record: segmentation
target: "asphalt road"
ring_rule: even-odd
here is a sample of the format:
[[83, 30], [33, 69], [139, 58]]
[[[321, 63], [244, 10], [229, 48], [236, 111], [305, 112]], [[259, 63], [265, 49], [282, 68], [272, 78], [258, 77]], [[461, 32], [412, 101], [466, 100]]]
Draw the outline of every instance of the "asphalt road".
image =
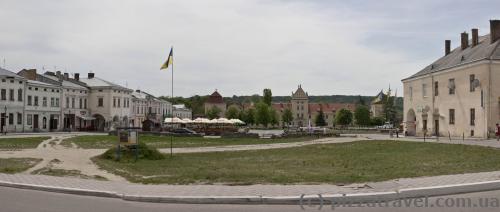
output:
[[[426, 205], [430, 207], [416, 207], [419, 206], [424, 206], [425, 200], [421, 200], [421, 202], [407, 200], [406, 202], [400, 202], [402, 205], [407, 204], [412, 205], [409, 207], [368, 207], [369, 205], [364, 205], [361, 207], [337, 207], [332, 210], [331, 205], [326, 205], [319, 210], [318, 206], [306, 206], [302, 209], [299, 205], [199, 205], [152, 203], [130, 202], [118, 199], [83, 196], [19, 189], [0, 187], [0, 211], [13, 212], [36, 212], [40, 211], [49, 212], [92, 212], [105, 211], [138, 212], [142, 211], [155, 212], [177, 211], [210, 212], [241, 211], [253, 212], [271, 211], [275, 212], [280, 211], [294, 212], [292, 211], [371, 211], [369, 212], [395, 211], [499, 211], [500, 191], [495, 191], [429, 198]], [[469, 199], [462, 200], [469, 197], [471, 205], [466, 207], [459, 207], [459, 202], [464, 202], [468, 204]], [[399, 202], [390, 202], [389, 205], [393, 205], [398, 206]], [[444, 206], [448, 204], [453, 207], [438, 207], [439, 204]], [[489, 207], [480, 207], [480, 205]]]

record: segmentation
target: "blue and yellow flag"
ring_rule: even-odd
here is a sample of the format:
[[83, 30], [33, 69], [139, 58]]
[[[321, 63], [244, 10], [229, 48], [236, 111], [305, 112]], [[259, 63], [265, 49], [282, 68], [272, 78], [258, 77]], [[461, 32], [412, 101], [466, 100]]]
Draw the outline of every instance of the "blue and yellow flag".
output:
[[168, 68], [172, 63], [173, 65], [173, 47], [172, 47], [169, 54], [167, 61], [161, 66], [160, 70], [167, 69], [168, 69]]

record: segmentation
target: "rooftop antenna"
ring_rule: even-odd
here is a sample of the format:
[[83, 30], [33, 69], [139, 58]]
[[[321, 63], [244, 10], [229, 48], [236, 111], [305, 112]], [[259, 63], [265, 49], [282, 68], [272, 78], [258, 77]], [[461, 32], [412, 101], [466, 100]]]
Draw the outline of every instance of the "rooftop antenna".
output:
[[7, 59], [3, 58], [3, 67], [5, 70], [6, 66], [6, 60]]

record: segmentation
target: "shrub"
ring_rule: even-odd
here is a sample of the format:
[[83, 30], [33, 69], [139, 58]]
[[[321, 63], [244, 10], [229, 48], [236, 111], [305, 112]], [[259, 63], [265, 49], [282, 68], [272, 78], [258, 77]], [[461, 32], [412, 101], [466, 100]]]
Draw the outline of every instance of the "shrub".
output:
[[[164, 157], [166, 156], [159, 152], [156, 148], [148, 146], [143, 142], [139, 142], [138, 147], [137, 159], [140, 160], [140, 159], [153, 160], [160, 160], [166, 158]], [[120, 146], [120, 161], [126, 162], [135, 161], [136, 154], [135, 149], [133, 149], [122, 146], [121, 148]], [[109, 149], [99, 157], [110, 160], [118, 160], [117, 151], [117, 147], [112, 147], [114, 148]]]

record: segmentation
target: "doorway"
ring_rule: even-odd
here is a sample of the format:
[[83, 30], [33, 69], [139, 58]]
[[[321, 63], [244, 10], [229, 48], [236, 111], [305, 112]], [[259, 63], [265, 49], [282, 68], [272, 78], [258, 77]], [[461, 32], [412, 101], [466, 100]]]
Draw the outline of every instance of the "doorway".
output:
[[35, 115], [37, 114], [33, 115], [33, 128], [34, 130], [38, 130], [39, 128], [39, 115]]
[[438, 137], [439, 137], [439, 120], [435, 120], [434, 125], [435, 125], [434, 128], [435, 136]]

